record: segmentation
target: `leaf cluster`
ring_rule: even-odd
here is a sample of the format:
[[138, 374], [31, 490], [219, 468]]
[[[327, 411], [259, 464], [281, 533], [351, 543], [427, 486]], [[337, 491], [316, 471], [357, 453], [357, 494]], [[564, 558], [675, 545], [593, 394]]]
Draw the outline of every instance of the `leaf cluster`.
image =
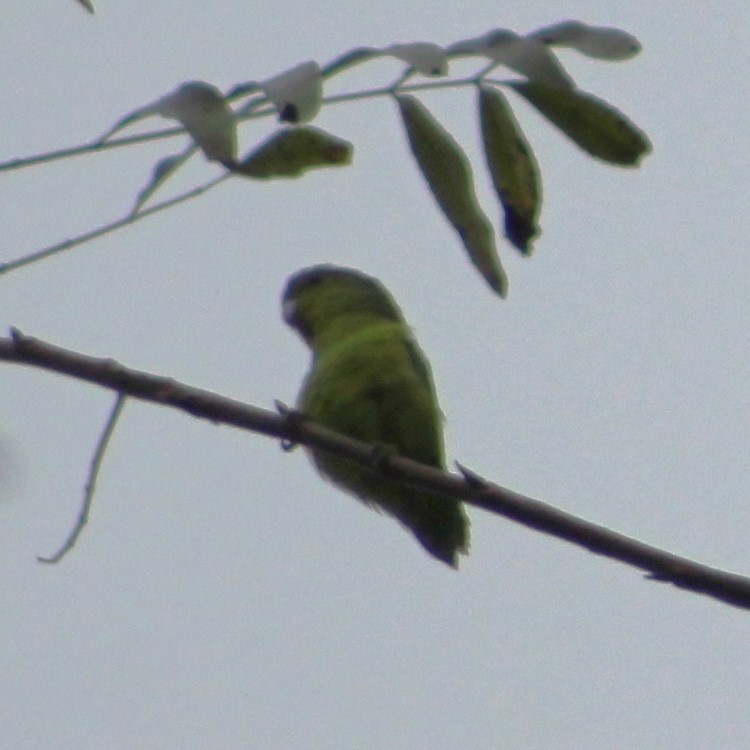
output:
[[[495, 228], [477, 198], [472, 168], [464, 149], [416, 95], [436, 88], [474, 88], [486, 167], [498, 199], [504, 236], [522, 255], [529, 255], [541, 230], [542, 180], [536, 156], [503, 89], [511, 91], [522, 98], [589, 155], [615, 166], [635, 167], [651, 148], [647, 136], [621, 112], [605, 101], [578, 88], [555, 54], [555, 48], [571, 48], [590, 58], [609, 61], [627, 60], [641, 50], [637, 39], [622, 30], [566, 21], [521, 35], [504, 28], [445, 46], [423, 41], [352, 49], [324, 66], [306, 61], [265, 80], [238, 83], [224, 94], [208, 81], [188, 81], [162, 97], [125, 115], [102, 136], [86, 146], [0, 165], [0, 170], [18, 168], [86, 152], [92, 152], [187, 133], [191, 139], [183, 150], [160, 159], [127, 215], [105, 226], [0, 265], [0, 275], [82, 244], [198, 195], [233, 176], [258, 181], [299, 178], [313, 170], [350, 165], [355, 146], [345, 139], [309, 124], [324, 106], [381, 96], [395, 99], [412, 154], [443, 215], [456, 232], [470, 260], [492, 290], [504, 298], [509, 286], [497, 247]], [[325, 96], [325, 86], [332, 77], [384, 56], [400, 62], [404, 69], [394, 82], [372, 90]], [[198, 153], [223, 169], [218, 177], [175, 197], [155, 203], [154, 197], [187, 162]], [[240, 125], [274, 113], [281, 124], [268, 140], [253, 143], [240, 157]], [[155, 115], [172, 120], [178, 127], [123, 138], [121, 131]], [[451, 62], [458, 57], [478, 60], [481, 69], [469, 77], [457, 78], [450, 75]], [[501, 68], [515, 76], [506, 80], [492, 77]]]

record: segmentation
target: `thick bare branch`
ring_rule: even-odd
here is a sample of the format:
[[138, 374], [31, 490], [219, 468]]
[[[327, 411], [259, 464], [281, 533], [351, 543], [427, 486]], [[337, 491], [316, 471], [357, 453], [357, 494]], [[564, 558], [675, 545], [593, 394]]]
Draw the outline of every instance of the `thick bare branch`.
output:
[[462, 467], [460, 475], [443, 472], [399, 456], [384, 456], [379, 452], [377, 463], [373, 462], [373, 447], [338, 434], [296, 416], [262, 409], [163, 377], [127, 368], [110, 359], [100, 359], [58, 347], [24, 335], [14, 330], [9, 338], [0, 338], [0, 360], [45, 369], [92, 383], [128, 396], [183, 410], [194, 416], [246, 429], [289, 442], [312, 446], [367, 465], [405, 483], [436, 491], [512, 520], [531, 528], [575, 544], [597, 554], [631, 565], [647, 572], [650, 580], [663, 581], [696, 593], [700, 593], [741, 608], [750, 609], [750, 578], [722, 571], [664, 551], [557, 509], [547, 504], [493, 484]]

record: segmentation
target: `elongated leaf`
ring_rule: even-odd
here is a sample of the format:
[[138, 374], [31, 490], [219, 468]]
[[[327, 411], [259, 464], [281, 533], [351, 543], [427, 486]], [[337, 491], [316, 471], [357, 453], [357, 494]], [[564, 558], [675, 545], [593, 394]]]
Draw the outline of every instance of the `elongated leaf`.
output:
[[629, 59], [640, 52], [641, 46], [637, 38], [631, 34], [619, 28], [599, 26], [592, 26], [579, 21], [567, 20], [536, 30], [527, 36], [537, 38], [550, 45], [574, 48], [582, 54], [598, 59], [612, 61], [617, 61]]
[[590, 94], [577, 90], [566, 90], [529, 82], [508, 83], [542, 114], [578, 145], [590, 154], [607, 162], [624, 166], [635, 166], [652, 148], [646, 135], [621, 112], [608, 103]]
[[443, 212], [460, 236], [471, 260], [493, 290], [503, 297], [507, 294], [507, 278], [502, 268], [497, 252], [492, 226], [479, 205], [475, 193], [470, 165], [462, 149], [448, 131], [434, 118], [423, 104], [413, 96], [398, 95], [397, 100], [412, 152], [434, 196]]
[[236, 120], [234, 114], [219, 90], [211, 84], [200, 81], [192, 81], [182, 85], [176, 90], [142, 111], [176, 119], [183, 125], [203, 152], [207, 159], [229, 164], [235, 162], [237, 151]]
[[260, 83], [260, 86], [271, 100], [279, 113], [279, 118], [281, 122], [299, 123], [308, 122], [316, 116], [321, 106], [322, 94], [322, 73], [317, 61], [308, 61], [299, 64], [279, 74]]
[[482, 85], [479, 89], [479, 105], [481, 128], [486, 159], [494, 186], [505, 213], [505, 234], [512, 244], [524, 254], [531, 254], [530, 242], [539, 232], [537, 221], [541, 203], [541, 187], [536, 159], [505, 97], [499, 90]]
[[236, 117], [219, 90], [211, 84], [201, 81], [191, 81], [183, 84], [170, 93], [147, 105], [137, 109], [122, 118], [99, 139], [99, 143], [104, 143], [120, 130], [145, 118], [157, 115], [177, 120], [188, 132], [207, 158], [228, 165], [235, 162], [237, 149]]
[[352, 144], [321, 129], [310, 126], [282, 129], [249, 154], [233, 171], [239, 174], [256, 179], [267, 179], [283, 177], [290, 178], [299, 177], [307, 171], [317, 168], [335, 166], [345, 166], [351, 162], [353, 148]]
[[161, 159], [156, 165], [153, 170], [151, 179], [147, 185], [140, 191], [131, 213], [135, 215], [160, 187], [193, 155], [195, 147], [191, 144], [186, 150], [179, 154], [174, 155]]
[[359, 65], [381, 55], [381, 51], [375, 48], [369, 47], [360, 47], [352, 49], [336, 58], [325, 66], [321, 72], [322, 77], [326, 78], [337, 74], [354, 66]]
[[409, 43], [393, 44], [383, 49], [384, 53], [391, 55], [411, 65], [416, 71], [425, 76], [445, 76], [448, 72], [448, 58], [444, 49], [436, 44], [428, 42], [415, 42]]
[[262, 91], [260, 83], [256, 81], [249, 81], [237, 84], [230, 89], [224, 97], [228, 100], [233, 100], [242, 97], [248, 96], [260, 90]]
[[499, 28], [478, 37], [457, 42], [446, 48], [446, 53], [450, 56], [476, 55], [488, 58], [519, 73], [532, 81], [562, 88], [574, 88], [574, 83], [557, 58], [540, 39], [522, 36], [508, 29]]

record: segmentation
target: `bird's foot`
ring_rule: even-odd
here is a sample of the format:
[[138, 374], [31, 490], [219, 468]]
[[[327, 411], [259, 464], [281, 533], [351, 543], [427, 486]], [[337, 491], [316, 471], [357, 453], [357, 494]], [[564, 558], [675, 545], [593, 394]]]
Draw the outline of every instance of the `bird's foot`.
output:
[[305, 414], [301, 411], [287, 405], [279, 400], [274, 401], [277, 410], [284, 420], [284, 434], [281, 439], [281, 447], [285, 452], [289, 452], [295, 449], [299, 443], [298, 438], [299, 428], [305, 418]]

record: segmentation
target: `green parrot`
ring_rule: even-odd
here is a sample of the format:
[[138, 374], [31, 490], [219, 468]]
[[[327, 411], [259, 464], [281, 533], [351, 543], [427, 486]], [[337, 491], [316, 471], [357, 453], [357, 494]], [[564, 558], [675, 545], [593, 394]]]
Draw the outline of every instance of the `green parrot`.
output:
[[[445, 468], [441, 417], [428, 363], [417, 345], [394, 299], [378, 280], [354, 270], [330, 265], [321, 265], [302, 270], [290, 278], [283, 296], [283, 313], [287, 324], [296, 329], [313, 352], [312, 365], [298, 397], [298, 408], [313, 421], [356, 439], [394, 449], [401, 455], [441, 469]], [[323, 476], [371, 506], [392, 515], [410, 530], [429, 553], [449, 565], [458, 568], [458, 554], [467, 552], [469, 539], [468, 522], [461, 503], [384, 478], [373, 470], [319, 450], [309, 449], [313, 461]]]

